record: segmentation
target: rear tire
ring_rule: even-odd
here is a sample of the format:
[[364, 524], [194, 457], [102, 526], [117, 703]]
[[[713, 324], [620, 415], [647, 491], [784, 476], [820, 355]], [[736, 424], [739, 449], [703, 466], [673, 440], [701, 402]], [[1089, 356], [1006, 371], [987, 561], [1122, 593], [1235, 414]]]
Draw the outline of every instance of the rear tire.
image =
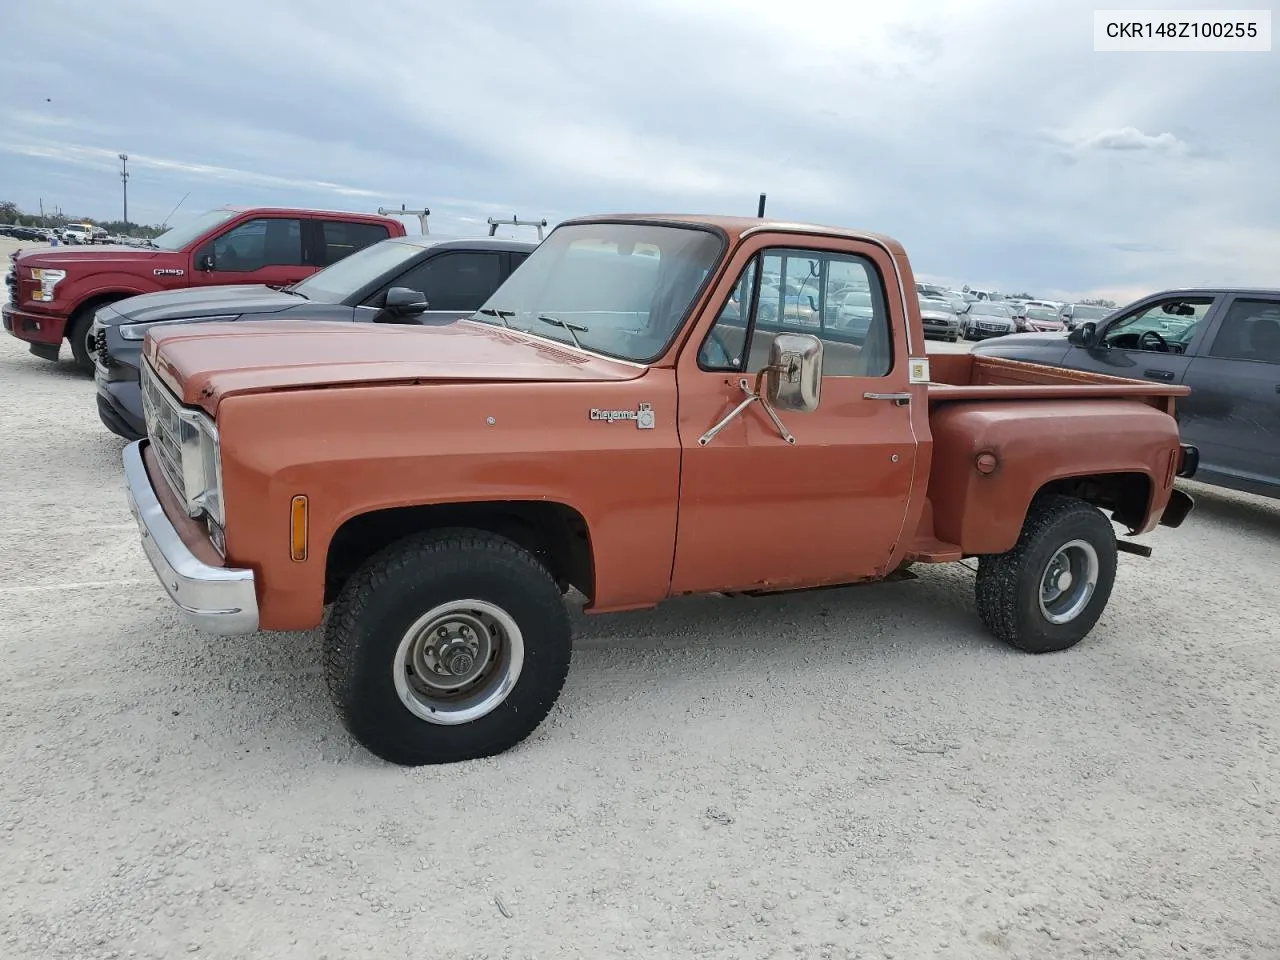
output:
[[457, 762], [499, 754], [522, 741], [538, 727], [558, 698], [570, 665], [572, 645], [570, 621], [559, 586], [535, 556], [503, 537], [472, 530], [447, 530], [409, 536], [373, 557], [347, 581], [336, 603], [324, 639], [324, 662], [328, 689], [346, 729], [367, 749], [389, 762], [408, 766]]
[[93, 357], [93, 350], [88, 342], [89, 335], [92, 328], [97, 305], [82, 307], [74, 313], [70, 319], [67, 336], [75, 364], [81, 371], [92, 374], [95, 368]]
[[1056, 652], [1072, 647], [1089, 633], [1105, 608], [1114, 584], [1117, 562], [1116, 538], [1110, 522], [1097, 508], [1077, 498], [1060, 495], [1044, 495], [1032, 502], [1017, 545], [1004, 554], [980, 556], [975, 591], [980, 620], [996, 637], [1017, 648], [1030, 653]]

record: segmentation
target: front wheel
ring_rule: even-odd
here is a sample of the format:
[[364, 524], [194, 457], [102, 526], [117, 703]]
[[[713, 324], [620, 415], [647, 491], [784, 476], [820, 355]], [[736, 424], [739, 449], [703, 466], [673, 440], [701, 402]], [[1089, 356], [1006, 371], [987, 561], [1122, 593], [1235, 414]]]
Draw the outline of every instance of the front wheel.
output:
[[567, 677], [572, 647], [569, 616], [556, 581], [533, 555], [505, 538], [478, 531], [456, 530], [410, 536], [373, 557], [348, 581], [338, 599], [324, 637], [327, 687], [347, 730], [367, 749], [389, 762], [407, 766], [446, 763], [491, 756], [511, 748], [532, 733], [551, 710]]
[[981, 556], [975, 586], [979, 618], [996, 637], [1025, 652], [1044, 653], [1070, 649], [1090, 632], [1107, 604], [1115, 581], [1117, 553], [1115, 535], [1109, 520], [1097, 508], [1075, 497], [1048, 494], [1033, 501], [1017, 544], [1005, 554]]
[[95, 314], [95, 307], [87, 306], [79, 309], [70, 319], [67, 336], [76, 366], [83, 372], [90, 373], [94, 371], [94, 352], [96, 348], [92, 341], [92, 330]]

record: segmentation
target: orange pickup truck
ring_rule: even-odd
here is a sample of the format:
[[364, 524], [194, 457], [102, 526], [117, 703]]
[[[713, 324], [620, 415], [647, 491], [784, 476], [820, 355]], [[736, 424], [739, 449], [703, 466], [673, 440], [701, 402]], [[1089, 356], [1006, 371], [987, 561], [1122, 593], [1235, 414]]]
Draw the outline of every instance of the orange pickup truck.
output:
[[1198, 453], [1180, 441], [1172, 409], [1186, 388], [970, 355], [926, 356], [910, 263], [895, 240], [845, 229], [756, 219], [626, 215], [563, 222], [471, 319], [422, 327], [248, 321], [148, 332], [142, 378], [148, 436], [124, 451], [128, 492], [146, 553], [170, 596], [194, 625], [221, 634], [310, 629], [325, 621], [324, 662], [329, 690], [347, 729], [373, 753], [398, 764], [442, 763], [497, 754], [531, 734], [555, 704], [570, 665], [572, 638], [565, 596], [576, 587], [590, 612], [633, 610], [691, 593], [765, 593], [909, 576], [908, 565], [978, 558], [977, 613], [993, 635], [1033, 654], [1070, 648], [1092, 629], [1112, 593], [1118, 549], [1149, 556], [1150, 548], [1116, 537], [1181, 524], [1193, 503], [1173, 482], [1194, 472]]

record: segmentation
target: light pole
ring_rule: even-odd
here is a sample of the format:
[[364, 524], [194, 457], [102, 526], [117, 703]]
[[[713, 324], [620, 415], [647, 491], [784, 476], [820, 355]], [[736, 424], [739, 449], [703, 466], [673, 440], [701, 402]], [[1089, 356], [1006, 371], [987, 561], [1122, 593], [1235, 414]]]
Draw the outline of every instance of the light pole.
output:
[[124, 153], [117, 155], [122, 163], [121, 173], [123, 196], [123, 219], [126, 230], [128, 229], [127, 186], [128, 175], [127, 164], [128, 156]]

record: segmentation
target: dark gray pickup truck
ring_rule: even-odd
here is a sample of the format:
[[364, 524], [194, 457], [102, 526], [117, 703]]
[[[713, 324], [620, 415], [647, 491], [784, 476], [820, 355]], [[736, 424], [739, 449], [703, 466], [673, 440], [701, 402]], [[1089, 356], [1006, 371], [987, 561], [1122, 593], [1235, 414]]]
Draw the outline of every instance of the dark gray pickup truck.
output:
[[972, 353], [1192, 387], [1191, 395], [1178, 401], [1176, 409], [1182, 440], [1199, 448], [1198, 481], [1280, 499], [1280, 290], [1197, 288], [1164, 291], [1138, 300], [1097, 321], [1082, 323], [1069, 333], [1032, 333], [1007, 336], [974, 346]]
[[447, 322], [474, 313], [538, 244], [499, 238], [448, 239], [432, 235], [396, 237], [375, 243], [281, 290], [263, 284], [186, 289], [140, 295], [99, 308], [91, 332], [99, 417], [110, 431], [132, 441], [145, 435], [139, 377], [140, 356], [146, 331], [156, 326], [201, 322], [270, 319], [410, 323]]

